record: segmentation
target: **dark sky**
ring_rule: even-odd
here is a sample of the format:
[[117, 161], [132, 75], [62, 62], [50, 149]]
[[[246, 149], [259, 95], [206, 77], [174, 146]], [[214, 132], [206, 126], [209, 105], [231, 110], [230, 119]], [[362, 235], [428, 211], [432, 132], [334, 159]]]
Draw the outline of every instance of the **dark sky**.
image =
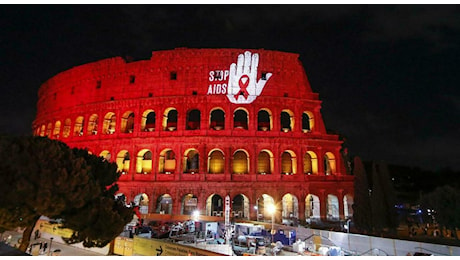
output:
[[449, 167], [453, 170], [460, 170], [460, 95], [458, 78], [460, 74], [460, 6], [451, 5], [193, 5], [0, 5], [0, 50], [1, 108], [0, 131], [13, 134], [29, 134], [36, 111], [37, 93], [41, 84], [58, 73], [82, 64], [116, 56], [132, 56], [135, 60], [150, 59], [152, 51], [172, 49], [178, 47], [203, 48], [260, 48], [298, 53], [303, 64], [314, 92], [318, 93], [323, 103], [321, 111], [327, 128], [346, 137], [346, 145], [352, 155], [358, 155], [364, 160], [383, 160], [391, 163], [433, 170]]

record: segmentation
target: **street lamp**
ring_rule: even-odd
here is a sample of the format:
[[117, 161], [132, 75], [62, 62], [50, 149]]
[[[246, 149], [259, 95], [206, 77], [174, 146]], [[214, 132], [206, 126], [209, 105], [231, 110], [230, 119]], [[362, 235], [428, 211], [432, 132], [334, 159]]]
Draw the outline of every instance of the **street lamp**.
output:
[[274, 236], [275, 232], [274, 227], [275, 218], [276, 206], [273, 204], [269, 204], [267, 209], [268, 211], [272, 216], [272, 226], [271, 230], [272, 238], [272, 242], [274, 242]]

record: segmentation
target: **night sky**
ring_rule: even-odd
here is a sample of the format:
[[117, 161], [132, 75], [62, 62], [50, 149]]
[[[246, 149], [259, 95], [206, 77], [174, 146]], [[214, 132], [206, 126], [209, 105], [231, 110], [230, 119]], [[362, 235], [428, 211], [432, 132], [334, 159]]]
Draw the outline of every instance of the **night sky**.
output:
[[1, 107], [0, 132], [11, 134], [31, 134], [31, 126], [36, 113], [37, 93], [41, 84], [58, 73], [82, 64], [116, 56], [131, 57], [135, 60], [150, 59], [152, 51], [173, 49], [178, 47], [264, 49], [298, 53], [314, 92], [319, 93], [322, 104], [322, 113], [327, 129], [345, 136], [350, 155], [359, 155], [363, 160], [383, 160], [389, 163], [434, 170], [449, 167], [453, 170], [460, 170], [460, 95], [459, 91], [460, 61], [460, 6], [454, 5], [181, 5], [26, 5], [0, 5], [0, 51]]

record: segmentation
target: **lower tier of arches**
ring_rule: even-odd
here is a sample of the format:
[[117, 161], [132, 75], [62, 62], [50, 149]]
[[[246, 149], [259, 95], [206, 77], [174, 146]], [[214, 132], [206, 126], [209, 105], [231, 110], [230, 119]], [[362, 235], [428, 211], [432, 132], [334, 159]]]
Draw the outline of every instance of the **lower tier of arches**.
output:
[[141, 214], [153, 213], [179, 215], [192, 215], [196, 214], [210, 216], [224, 217], [227, 210], [230, 217], [248, 220], [269, 221], [273, 218], [276, 223], [288, 223], [293, 220], [302, 222], [315, 220], [328, 221], [336, 221], [350, 218], [353, 214], [353, 179], [339, 182], [334, 181], [326, 182], [239, 182], [157, 182], [153, 183], [137, 182], [118, 182], [120, 190], [117, 195], [128, 204], [138, 206]]

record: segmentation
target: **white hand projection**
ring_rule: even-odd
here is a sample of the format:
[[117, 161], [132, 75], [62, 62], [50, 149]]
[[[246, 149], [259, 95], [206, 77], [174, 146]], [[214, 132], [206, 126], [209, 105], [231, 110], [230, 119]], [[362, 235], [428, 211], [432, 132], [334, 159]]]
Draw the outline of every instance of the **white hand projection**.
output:
[[265, 79], [260, 78], [257, 82], [257, 71], [259, 60], [259, 56], [257, 53], [253, 54], [247, 50], [245, 53], [238, 56], [237, 64], [233, 63], [231, 64], [229, 72], [228, 91], [227, 96], [230, 102], [238, 104], [248, 104], [253, 102], [261, 93], [266, 83], [272, 75], [272, 73], [267, 73]]

